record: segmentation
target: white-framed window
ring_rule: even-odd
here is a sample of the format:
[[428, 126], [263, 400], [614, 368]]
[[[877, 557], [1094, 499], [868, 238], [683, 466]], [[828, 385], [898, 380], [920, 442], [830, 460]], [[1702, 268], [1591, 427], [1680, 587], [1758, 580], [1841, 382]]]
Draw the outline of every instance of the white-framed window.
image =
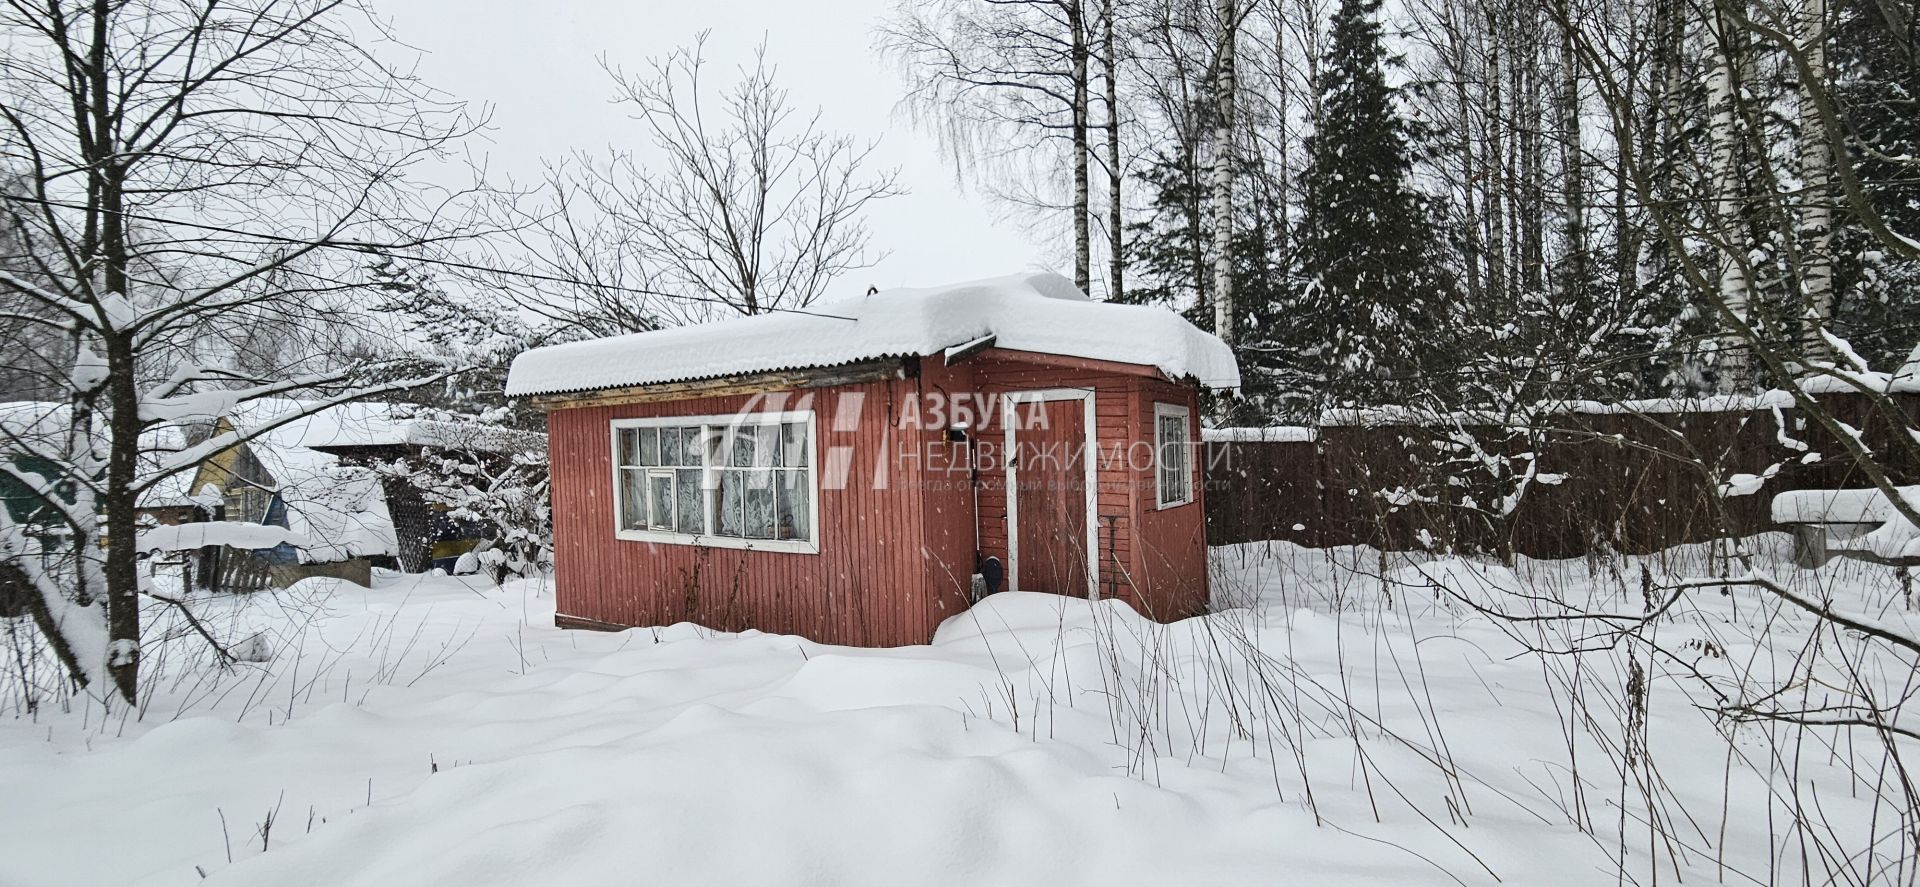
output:
[[1187, 504], [1194, 501], [1193, 445], [1190, 438], [1191, 412], [1188, 407], [1156, 402], [1154, 410], [1155, 425], [1156, 485], [1158, 507], [1165, 508]]
[[619, 420], [612, 422], [613, 474], [616, 537], [626, 540], [817, 553], [818, 497], [814, 453], [814, 417], [811, 411], [700, 417], [666, 417]]

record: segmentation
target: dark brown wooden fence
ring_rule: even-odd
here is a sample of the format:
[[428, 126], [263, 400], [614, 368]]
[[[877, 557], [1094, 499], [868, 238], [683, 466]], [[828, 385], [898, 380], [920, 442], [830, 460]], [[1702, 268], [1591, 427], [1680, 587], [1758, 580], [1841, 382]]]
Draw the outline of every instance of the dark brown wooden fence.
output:
[[[1838, 443], [1792, 408], [1679, 412], [1596, 412], [1559, 414], [1545, 427], [1515, 429], [1499, 425], [1359, 424], [1322, 426], [1314, 442], [1214, 441], [1206, 445], [1207, 518], [1210, 544], [1279, 539], [1314, 547], [1361, 543], [1394, 550], [1440, 547], [1565, 558], [1603, 549], [1642, 554], [1677, 544], [1767, 530], [1771, 496], [1785, 490], [1859, 487], [1870, 485]], [[1864, 397], [1829, 395], [1821, 399], [1835, 417], [1860, 430], [1897, 483], [1920, 483], [1920, 467], [1892, 437], [1906, 430], [1876, 417]], [[1721, 497], [1718, 484], [1736, 474], [1761, 474], [1776, 471], [1756, 494]], [[1537, 479], [1521, 485], [1515, 473], [1500, 477], [1485, 467], [1489, 459], [1516, 470], [1531, 462]], [[1909, 419], [1920, 412], [1920, 395], [1898, 395]]]

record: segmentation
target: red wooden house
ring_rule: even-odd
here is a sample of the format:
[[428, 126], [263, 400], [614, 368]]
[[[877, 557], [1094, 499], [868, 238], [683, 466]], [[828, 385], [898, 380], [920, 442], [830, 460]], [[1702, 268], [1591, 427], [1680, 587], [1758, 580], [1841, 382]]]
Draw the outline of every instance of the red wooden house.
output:
[[535, 349], [514, 361], [507, 392], [535, 398], [548, 409], [559, 625], [610, 629], [688, 621], [723, 629], [794, 633], [823, 642], [883, 646], [926, 642], [942, 620], [967, 608], [980, 587], [1004, 576], [1001, 588], [1123, 600], [1156, 620], [1197, 614], [1208, 602], [1198, 440], [1199, 386], [1237, 387], [1238, 371], [1227, 347], [1165, 309], [1094, 302], [1058, 275], [1039, 273], [929, 289], [893, 290], [790, 312]]

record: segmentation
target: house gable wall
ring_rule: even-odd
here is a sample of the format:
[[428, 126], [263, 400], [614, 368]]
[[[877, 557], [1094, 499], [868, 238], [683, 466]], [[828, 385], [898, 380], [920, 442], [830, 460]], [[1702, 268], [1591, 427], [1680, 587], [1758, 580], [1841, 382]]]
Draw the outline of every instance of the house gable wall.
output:
[[[693, 398], [663, 402], [561, 407], [549, 413], [559, 620], [564, 624], [604, 628], [693, 622], [716, 629], [798, 634], [821, 642], [873, 646], [925, 643], [943, 620], [964, 611], [979, 556], [1008, 557], [1006, 476], [998, 455], [983, 459], [976, 491], [965, 448], [947, 442], [954, 400], [1042, 389], [1085, 388], [1094, 390], [1099, 591], [1162, 621], [1193, 614], [1205, 608], [1205, 552], [1196, 466], [1196, 502], [1156, 511], [1152, 467], [1140, 457], [1153, 441], [1153, 404], [1156, 400], [1198, 407], [1195, 388], [1101, 367], [1034, 363], [990, 352], [950, 367], [930, 357], [910, 377], [785, 393]], [[610, 422], [627, 418], [728, 415], [742, 409], [815, 411], [819, 513], [818, 554], [628, 541], [615, 538]], [[971, 445], [1001, 450], [1005, 430], [996, 405], [965, 424]], [[943, 418], [928, 410], [936, 402], [950, 410]]]

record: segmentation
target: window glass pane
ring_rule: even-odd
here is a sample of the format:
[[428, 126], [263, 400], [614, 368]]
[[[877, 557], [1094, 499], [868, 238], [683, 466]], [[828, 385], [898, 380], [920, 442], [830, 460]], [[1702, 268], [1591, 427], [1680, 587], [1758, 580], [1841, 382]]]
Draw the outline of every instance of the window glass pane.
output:
[[701, 468], [680, 468], [675, 471], [676, 486], [675, 493], [676, 504], [675, 511], [678, 532], [689, 534], [704, 534], [704, 509], [700, 487]]
[[1192, 450], [1187, 448], [1187, 442], [1173, 444], [1173, 489], [1182, 501], [1192, 498], [1192, 466], [1187, 456]]
[[685, 428], [660, 428], [660, 465], [686, 465], [682, 459], [682, 437], [685, 433]]
[[756, 540], [812, 540], [813, 479], [809, 468], [811, 443], [809, 422], [749, 422], [745, 424], [652, 426], [619, 429], [615, 438], [617, 521], [620, 529], [646, 529], [689, 536], [713, 535]]
[[773, 479], [774, 472], [766, 471], [745, 472], [744, 511], [745, 537], [755, 539], [773, 539], [775, 520], [775, 499]]
[[660, 428], [660, 440], [659, 444], [661, 451], [660, 464], [664, 466], [673, 466], [682, 464], [681, 460], [682, 448], [682, 437], [683, 429], [676, 427]]
[[758, 467], [771, 467], [780, 464], [780, 448], [781, 430], [779, 425], [758, 425], [750, 427], [748, 431], [755, 441], [752, 464]]
[[689, 467], [697, 467], [705, 464], [705, 442], [702, 438], [702, 430], [699, 426], [681, 428], [681, 446], [678, 465]]
[[645, 474], [640, 471], [624, 469], [619, 471], [620, 482], [620, 529], [641, 529], [645, 527], [646, 521]]
[[1188, 420], [1186, 415], [1162, 413], [1156, 419], [1156, 450], [1158, 457], [1157, 483], [1160, 503], [1164, 505], [1182, 503], [1191, 499], [1191, 451], [1188, 440]]
[[689, 454], [694, 453], [697, 446], [697, 429], [678, 427], [660, 428], [660, 464], [664, 466], [683, 466], [699, 464], [696, 457], [690, 459]]
[[779, 472], [778, 507], [776, 538], [811, 540], [811, 516], [809, 506], [811, 487], [809, 472], [788, 470]]
[[780, 464], [789, 467], [804, 467], [808, 465], [809, 451], [807, 444], [807, 424], [803, 422], [790, 422], [782, 425], [782, 451]]
[[631, 430], [637, 439], [638, 458], [633, 464], [649, 466], [660, 465], [660, 454], [658, 442], [658, 429], [652, 428], [641, 428]]
[[716, 503], [718, 525], [716, 535], [739, 537], [744, 535], [742, 512], [745, 481], [743, 472], [731, 470], [720, 471], [719, 488]]
[[751, 426], [731, 427], [729, 434], [731, 445], [729, 464], [735, 467], [748, 467], [753, 465], [756, 452], [756, 439]]
[[674, 475], [669, 471], [656, 471], [647, 475], [652, 518], [650, 526], [655, 529], [670, 531], [674, 529]]

